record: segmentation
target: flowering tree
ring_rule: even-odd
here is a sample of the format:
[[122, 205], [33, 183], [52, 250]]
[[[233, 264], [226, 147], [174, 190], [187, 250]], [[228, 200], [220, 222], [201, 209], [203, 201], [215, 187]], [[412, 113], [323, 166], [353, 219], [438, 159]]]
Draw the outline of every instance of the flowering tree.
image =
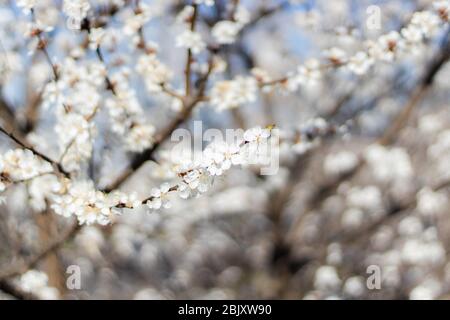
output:
[[[351, 1], [137, 0], [42, 0], [0, 1], [1, 48], [0, 57], [0, 111], [2, 139], [0, 161], [1, 218], [0, 223], [0, 291], [15, 298], [231, 298], [440, 298], [450, 291], [450, 276], [446, 254], [449, 244], [448, 193], [449, 127], [448, 111], [450, 59], [449, 1], [361, 1], [351, 6]], [[200, 140], [209, 140], [197, 148], [195, 132], [200, 122]], [[233, 133], [220, 140], [222, 132]]]

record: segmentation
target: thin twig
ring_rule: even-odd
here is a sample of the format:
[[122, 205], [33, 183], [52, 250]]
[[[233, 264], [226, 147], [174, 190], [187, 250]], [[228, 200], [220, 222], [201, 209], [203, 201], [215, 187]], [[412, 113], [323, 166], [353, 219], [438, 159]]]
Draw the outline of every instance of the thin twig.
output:
[[[187, 51], [187, 56], [185, 72], [185, 88], [186, 92], [185, 93], [186, 97], [189, 97], [191, 94], [191, 67], [193, 58], [192, 51], [190, 48]], [[193, 15], [191, 19], [190, 29], [192, 32], [195, 31], [196, 22], [198, 15], [198, 5], [194, 4], [193, 7], [194, 8]]]

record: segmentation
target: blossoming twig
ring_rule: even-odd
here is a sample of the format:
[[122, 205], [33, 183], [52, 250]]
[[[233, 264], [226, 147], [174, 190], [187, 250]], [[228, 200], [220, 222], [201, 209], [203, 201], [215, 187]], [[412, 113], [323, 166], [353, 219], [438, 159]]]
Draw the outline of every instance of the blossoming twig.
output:
[[28, 150], [32, 152], [35, 155], [39, 157], [49, 163], [55, 168], [56, 168], [58, 172], [62, 174], [66, 177], [70, 177], [70, 174], [64, 169], [60, 163], [55, 161], [51, 159], [47, 156], [38, 151], [32, 147], [26, 144], [16, 137], [13, 133], [7, 132], [4, 128], [0, 126], [0, 131], [6, 135], [10, 138], [17, 144], [23, 148]]
[[[191, 93], [191, 67], [193, 58], [191, 49], [190, 47], [187, 51], [187, 58], [185, 72], [185, 93], [186, 97], [189, 97]], [[190, 29], [193, 33], [195, 30], [196, 22], [198, 14], [198, 5], [194, 4], [193, 7], [193, 13], [191, 19]]]

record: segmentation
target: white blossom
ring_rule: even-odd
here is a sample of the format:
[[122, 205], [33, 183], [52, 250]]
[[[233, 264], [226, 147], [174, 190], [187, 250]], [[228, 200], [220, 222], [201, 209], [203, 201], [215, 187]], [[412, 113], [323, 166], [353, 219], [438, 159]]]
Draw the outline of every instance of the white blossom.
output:
[[206, 46], [205, 42], [202, 39], [201, 35], [197, 32], [192, 31], [188, 29], [187, 29], [177, 36], [176, 41], [176, 46], [179, 47], [184, 48], [191, 49], [194, 54], [197, 54], [204, 50]]
[[347, 64], [348, 69], [357, 75], [362, 75], [366, 73], [374, 63], [374, 61], [366, 52], [360, 51], [350, 58], [349, 61], [348, 66]]
[[347, 55], [345, 51], [341, 49], [336, 47], [332, 47], [324, 52], [324, 56], [331, 62], [336, 65], [340, 65], [347, 61]]
[[171, 79], [172, 73], [164, 64], [160, 62], [154, 54], [148, 55], [141, 55], [137, 63], [136, 69], [144, 78], [147, 88], [151, 92], [160, 92], [162, 89], [160, 84], [166, 83]]
[[130, 130], [125, 139], [126, 143], [128, 147], [131, 151], [140, 152], [152, 146], [153, 145], [155, 129], [153, 125], [149, 124], [135, 124]]

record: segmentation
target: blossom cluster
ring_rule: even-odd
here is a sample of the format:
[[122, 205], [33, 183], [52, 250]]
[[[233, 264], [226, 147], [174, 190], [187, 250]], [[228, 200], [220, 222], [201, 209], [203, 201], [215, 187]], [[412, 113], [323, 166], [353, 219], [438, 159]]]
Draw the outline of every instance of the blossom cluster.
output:
[[255, 102], [257, 98], [256, 94], [258, 89], [257, 82], [251, 77], [238, 77], [232, 80], [217, 81], [210, 92], [211, 98], [210, 103], [216, 110], [220, 111], [222, 110], [236, 108], [249, 103]]
[[79, 170], [81, 163], [90, 158], [92, 151], [92, 145], [96, 132], [96, 128], [92, 121], [101, 105], [101, 99], [100, 88], [104, 83], [105, 69], [103, 65], [93, 62], [82, 64], [78, 61], [72, 58], [67, 58], [61, 66], [58, 79], [50, 82], [46, 85], [43, 96], [45, 97], [45, 107], [54, 107], [57, 120], [55, 131], [58, 135], [62, 164], [69, 170]]
[[29, 150], [20, 149], [8, 150], [5, 154], [0, 156], [0, 192], [3, 192], [10, 183], [21, 182], [30, 180], [39, 176], [54, 172], [51, 164], [37, 156]]
[[377, 40], [369, 40], [364, 43], [364, 48], [352, 55], [347, 54], [343, 49], [337, 47], [333, 47], [324, 51], [324, 62], [314, 58], [307, 61], [298, 67], [296, 71], [288, 74], [286, 79], [273, 82], [280, 85], [290, 91], [296, 91], [301, 85], [306, 87], [316, 84], [321, 78], [324, 71], [329, 68], [344, 68], [356, 75], [360, 76], [365, 74], [378, 62], [392, 63], [399, 58], [411, 54], [417, 54], [422, 48], [424, 41], [434, 36], [442, 28], [448, 25], [448, 20], [449, 4], [447, 0], [434, 1], [432, 9], [428, 10], [420, 11], [414, 13], [409, 23], [398, 32], [392, 31], [379, 37]]
[[[153, 210], [170, 207], [169, 193], [177, 192], [181, 198], [185, 199], [206, 192], [212, 184], [214, 177], [221, 176], [233, 166], [255, 164], [255, 153], [269, 151], [263, 148], [271, 136], [271, 129], [256, 127], [246, 131], [241, 139], [232, 145], [224, 142], [214, 142], [207, 146], [200, 160], [186, 161], [174, 169], [179, 180], [171, 186], [167, 183], [162, 184], [160, 188], [152, 189], [148, 198], [140, 201], [135, 193], [128, 194], [118, 191], [107, 193], [96, 190], [92, 181], [87, 180], [69, 179], [63, 177], [55, 181], [55, 175], [51, 175], [51, 181], [45, 181], [52, 188], [33, 189], [34, 205], [40, 208], [44, 199], [51, 200], [51, 206], [55, 213], [67, 217], [75, 216], [80, 224], [91, 224], [96, 223], [104, 225], [114, 221], [115, 217], [121, 213], [120, 208], [137, 208], [144, 205]], [[43, 174], [50, 174], [54, 173], [52, 166], [28, 150], [19, 149], [8, 151], [2, 158], [1, 165], [2, 187], [4, 191], [6, 182], [11, 183], [36, 178]]]
[[88, 12], [91, 7], [88, 0], [64, 0], [63, 5], [63, 12], [69, 17], [72, 28], [77, 29], [81, 27], [82, 20], [87, 16]]

